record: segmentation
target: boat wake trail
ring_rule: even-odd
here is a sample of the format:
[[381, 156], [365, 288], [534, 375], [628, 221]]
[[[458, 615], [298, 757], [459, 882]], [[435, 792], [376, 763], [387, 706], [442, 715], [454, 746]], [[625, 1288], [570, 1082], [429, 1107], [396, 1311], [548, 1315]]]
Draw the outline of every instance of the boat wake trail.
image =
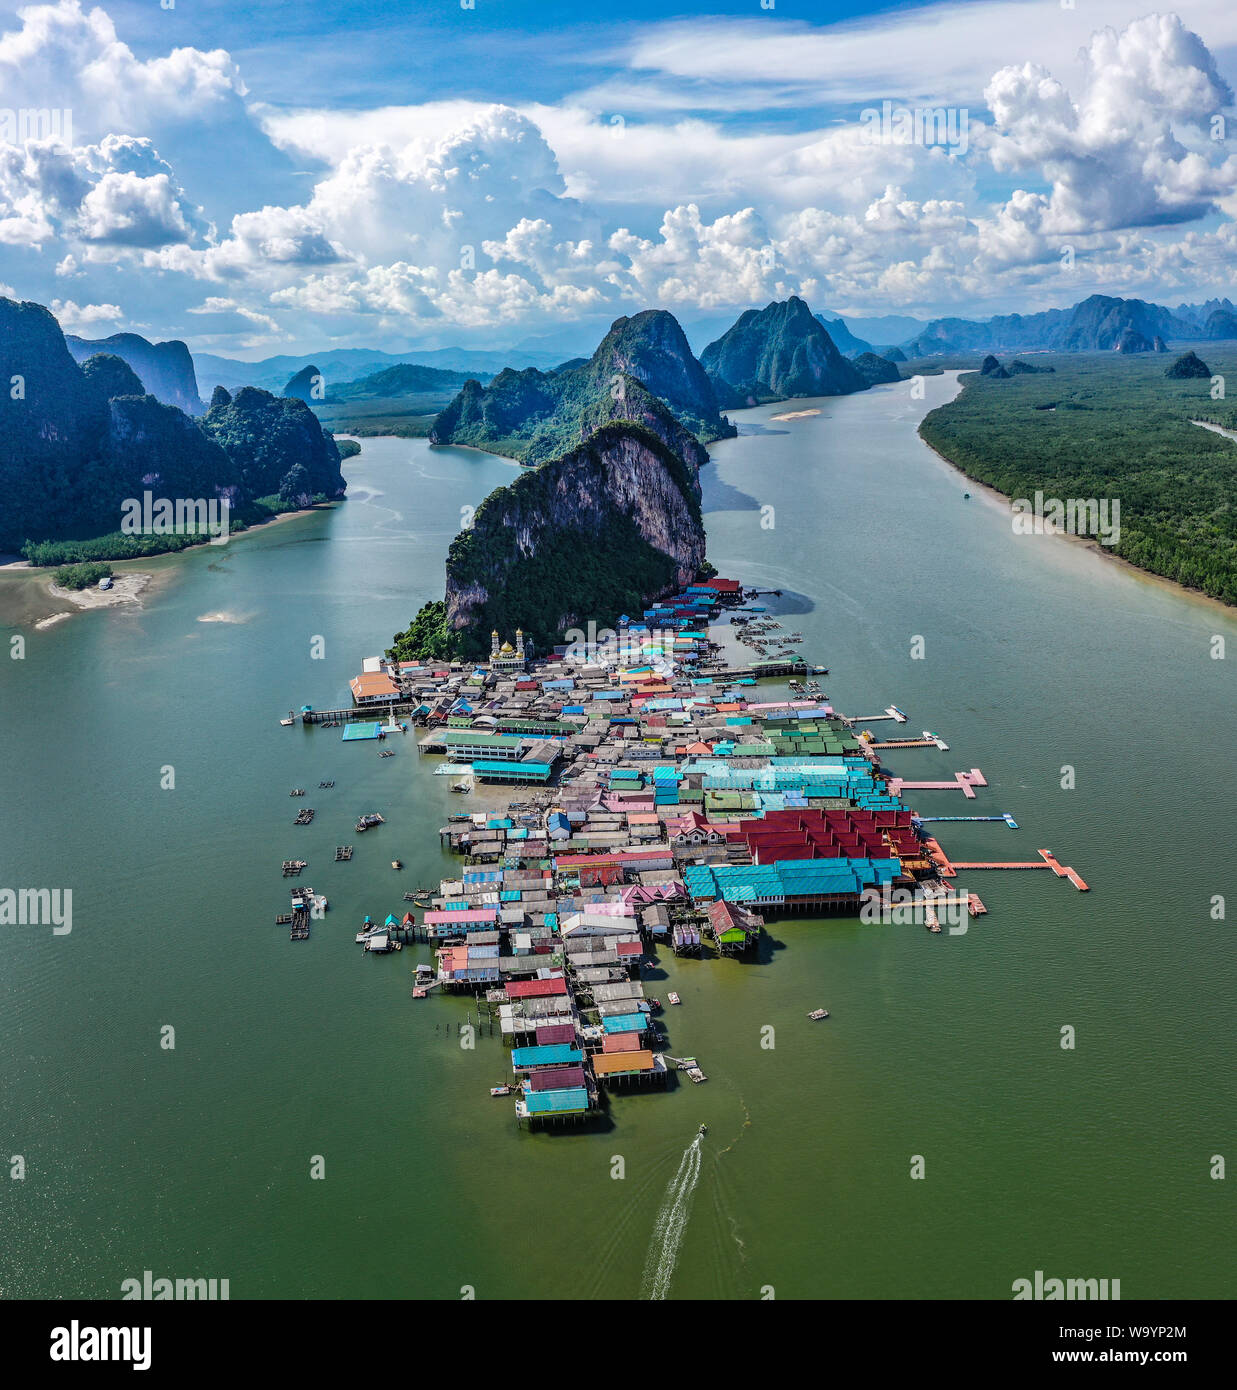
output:
[[643, 1273], [641, 1297], [651, 1300], [664, 1300], [667, 1295], [677, 1260], [680, 1243], [690, 1212], [691, 1200], [700, 1176], [702, 1134], [698, 1134], [682, 1155], [678, 1168], [668, 1184], [656, 1221]]

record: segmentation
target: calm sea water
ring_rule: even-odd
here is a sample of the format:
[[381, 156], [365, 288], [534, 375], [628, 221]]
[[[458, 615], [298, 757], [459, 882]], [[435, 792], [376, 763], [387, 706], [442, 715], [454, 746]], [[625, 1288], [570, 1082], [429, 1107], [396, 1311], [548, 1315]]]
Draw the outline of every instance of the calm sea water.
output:
[[[401, 909], [401, 891], [446, 871], [435, 836], [453, 800], [404, 739], [390, 760], [332, 730], [281, 729], [288, 708], [345, 702], [348, 678], [441, 586], [442, 558], [462, 512], [514, 474], [509, 462], [416, 441], [370, 440], [348, 469], [351, 500], [340, 508], [155, 564], [161, 582], [140, 612], [88, 612], [28, 638], [25, 661], [0, 660], [0, 886], [72, 887], [74, 929], [0, 928], [0, 1157], [24, 1156], [26, 1180], [1, 1179], [0, 1294], [117, 1297], [127, 1276], [228, 1277], [233, 1298], [296, 1297], [637, 1297], [661, 1276], [672, 1297], [1009, 1297], [1012, 1280], [1035, 1274], [1120, 1278], [1123, 1296], [1224, 1296], [1234, 1289], [1231, 1183], [1208, 1178], [1213, 1153], [1233, 1158], [1232, 924], [1211, 919], [1211, 895], [1231, 898], [1235, 618], [1058, 539], [1013, 536], [1005, 504], [981, 497], [916, 439], [917, 419], [955, 389], [938, 377], [922, 403], [891, 387], [848, 399], [795, 403], [820, 415], [777, 422], [786, 407], [751, 410], [704, 475], [711, 557], [723, 573], [786, 592], [770, 604], [834, 673], [825, 684], [837, 708], [864, 715], [893, 702], [952, 746], [897, 754], [895, 771], [928, 780], [978, 765], [990, 783], [974, 803], [946, 791], [907, 795], [924, 814], [1012, 813], [1019, 824], [938, 826], [955, 859], [1030, 859], [1047, 846], [1091, 883], [1086, 896], [1046, 872], [964, 875], [991, 910], [960, 937], [841, 920], [774, 922], [760, 963], [662, 961], [654, 992], [678, 989], [684, 1006], [666, 1011], [672, 1051], [698, 1055], [709, 1084], [614, 1100], [604, 1132], [526, 1136], [488, 1088], [508, 1075], [499, 1039], [458, 1046], [468, 1001], [409, 998], [409, 969], [427, 947], [374, 959], [352, 944], [358, 919]], [[308, 858], [304, 879], [333, 904], [304, 945], [272, 923], [288, 901], [280, 860]], [[0, 580], [0, 625], [25, 610]], [[355, 817], [374, 809], [388, 824], [357, 838]], [[351, 864], [333, 862], [335, 844], [356, 843]], [[1229, 660], [1210, 658], [1214, 634], [1227, 637]], [[310, 828], [291, 825], [301, 805], [318, 811]]]

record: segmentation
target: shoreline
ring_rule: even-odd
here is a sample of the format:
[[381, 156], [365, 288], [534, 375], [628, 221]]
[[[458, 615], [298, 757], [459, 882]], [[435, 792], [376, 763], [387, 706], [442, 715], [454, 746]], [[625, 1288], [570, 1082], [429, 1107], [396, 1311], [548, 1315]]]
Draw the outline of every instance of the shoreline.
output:
[[[208, 541], [185, 549], [104, 562], [114, 566], [115, 581], [122, 589], [70, 591], [58, 590], [50, 578], [60, 566], [38, 566], [9, 552], [0, 552], [0, 598], [11, 602], [0, 606], [0, 625], [44, 631], [79, 613], [99, 608], [143, 607], [142, 597], [153, 596], [177, 574], [180, 567], [174, 563], [189, 555], [211, 547]], [[229, 546], [280, 522], [333, 510], [337, 503], [333, 502], [277, 514], [228, 538]], [[104, 601], [79, 601], [83, 593]], [[144, 581], [137, 585], [123, 583], [129, 577]], [[69, 610], [62, 606], [67, 603], [74, 605]]]
[[[65, 589], [53, 583], [48, 586], [48, 590], [55, 598], [75, 605], [80, 611], [123, 606], [129, 604], [140, 604], [140, 597], [154, 581], [151, 573], [130, 571], [113, 577], [113, 586], [105, 591], [93, 585], [79, 590]], [[73, 615], [68, 612], [55, 615], [53, 621]], [[44, 620], [45, 624], [51, 626], [50, 622]]]
[[[288, 520], [330, 510], [339, 502], [347, 499], [336, 499], [334, 501], [292, 511], [282, 512], [248, 525], [245, 530], [228, 536], [228, 545], [264, 528]], [[63, 562], [53, 565], [39, 566], [13, 552], [0, 551], [0, 575], [10, 571], [29, 572], [50, 572], [60, 568], [62, 564], [79, 562]], [[145, 555], [102, 560], [97, 563], [122, 564], [151, 561], [190, 553], [212, 543], [206, 540], [199, 545], [186, 547], [180, 550], [168, 550]]]
[[[1201, 591], [1139, 566], [1102, 545], [1092, 537], [1075, 536], [1063, 531], [1050, 532], [1050, 538], [1065, 541], [1088, 550], [1119, 566], [1132, 575], [1167, 588], [1176, 594], [1210, 607], [1231, 617], [1237, 614], [1237, 605], [1230, 605]], [[917, 431], [918, 439], [930, 453], [951, 470], [968, 481], [989, 500], [997, 500], [1007, 505], [1013, 501], [1011, 497], [972, 475], [941, 453]]]

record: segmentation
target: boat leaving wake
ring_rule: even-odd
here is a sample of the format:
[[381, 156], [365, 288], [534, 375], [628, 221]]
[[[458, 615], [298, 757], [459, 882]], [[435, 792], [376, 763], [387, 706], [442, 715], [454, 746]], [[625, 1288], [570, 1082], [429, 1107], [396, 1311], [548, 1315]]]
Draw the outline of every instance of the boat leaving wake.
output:
[[669, 1290], [683, 1233], [690, 1213], [691, 1200], [699, 1179], [702, 1158], [700, 1149], [704, 1135], [699, 1132], [682, 1156], [677, 1170], [670, 1180], [657, 1217], [643, 1273], [641, 1296], [651, 1300], [664, 1300]]

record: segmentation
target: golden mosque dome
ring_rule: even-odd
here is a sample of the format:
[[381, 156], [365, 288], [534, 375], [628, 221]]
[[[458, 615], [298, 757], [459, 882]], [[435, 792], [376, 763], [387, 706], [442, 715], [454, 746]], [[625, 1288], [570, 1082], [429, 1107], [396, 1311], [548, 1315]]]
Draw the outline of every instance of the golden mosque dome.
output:
[[501, 651], [505, 653], [510, 653], [514, 651], [512, 644], [508, 642], [502, 644]]

